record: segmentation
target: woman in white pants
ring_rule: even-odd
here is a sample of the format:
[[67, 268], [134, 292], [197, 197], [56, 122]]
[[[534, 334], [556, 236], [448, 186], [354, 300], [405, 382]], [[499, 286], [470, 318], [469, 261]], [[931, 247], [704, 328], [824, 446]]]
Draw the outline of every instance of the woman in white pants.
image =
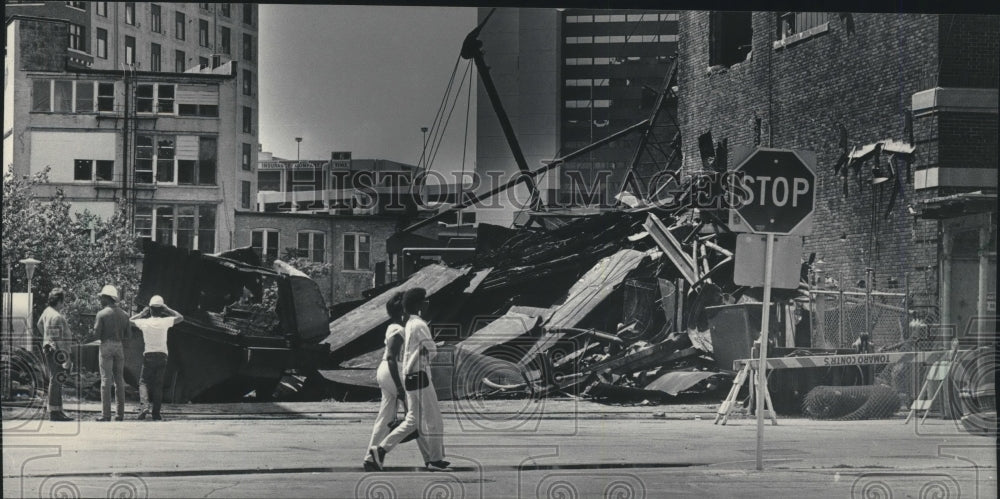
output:
[[[400, 355], [404, 342], [404, 337], [406, 318], [402, 304], [403, 292], [398, 292], [386, 303], [386, 309], [391, 321], [386, 331], [385, 338], [385, 353], [382, 361], [377, 369], [376, 378], [381, 391], [381, 399], [380, 408], [373, 427], [369, 447], [376, 445], [391, 431], [389, 424], [394, 421], [396, 417], [399, 397], [405, 392], [401, 381], [399, 365]], [[375, 464], [366, 447], [366, 456], [363, 463], [365, 471], [375, 471], [379, 469]]]
[[440, 471], [447, 470], [450, 463], [444, 460], [443, 423], [434, 387], [431, 381], [431, 361], [436, 354], [436, 349], [427, 324], [420, 315], [427, 306], [426, 291], [422, 288], [414, 288], [406, 291], [403, 300], [404, 311], [409, 315], [405, 326], [403, 352], [403, 369], [407, 408], [407, 412], [403, 422], [390, 433], [377, 445], [369, 446], [369, 456], [376, 466], [381, 470], [385, 455], [397, 445], [414, 430], [418, 431], [417, 440], [427, 468], [432, 471]]

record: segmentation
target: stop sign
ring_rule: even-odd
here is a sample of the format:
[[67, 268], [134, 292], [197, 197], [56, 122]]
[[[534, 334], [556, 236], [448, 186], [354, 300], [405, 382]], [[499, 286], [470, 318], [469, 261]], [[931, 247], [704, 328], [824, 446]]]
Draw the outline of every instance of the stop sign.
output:
[[805, 235], [810, 232], [815, 200], [815, 175], [809, 165], [815, 156], [806, 152], [778, 149], [758, 148], [733, 170], [743, 174], [742, 184], [745, 202], [733, 210], [752, 232], [761, 233]]

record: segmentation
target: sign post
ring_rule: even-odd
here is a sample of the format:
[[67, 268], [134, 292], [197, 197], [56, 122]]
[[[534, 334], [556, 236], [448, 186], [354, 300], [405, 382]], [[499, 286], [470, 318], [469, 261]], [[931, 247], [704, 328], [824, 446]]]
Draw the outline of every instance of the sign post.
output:
[[[763, 470], [763, 440], [766, 387], [767, 355], [770, 307], [774, 259], [775, 235], [802, 235], [810, 232], [815, 201], [815, 175], [811, 167], [815, 162], [815, 155], [809, 152], [764, 148], [759, 148], [744, 158], [734, 170], [744, 175], [739, 179], [743, 202], [731, 211], [730, 226], [735, 232], [752, 232], [766, 235], [765, 259], [759, 360], [757, 365], [756, 404], [757, 437], [756, 454], [756, 470]], [[787, 264], [796, 265], [798, 260]]]

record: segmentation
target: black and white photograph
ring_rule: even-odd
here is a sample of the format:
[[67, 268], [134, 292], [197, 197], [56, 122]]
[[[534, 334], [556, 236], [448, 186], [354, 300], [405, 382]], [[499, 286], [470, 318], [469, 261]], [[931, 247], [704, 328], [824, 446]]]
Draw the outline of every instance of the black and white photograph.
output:
[[812, 497], [953, 499], [997, 497], [997, 235], [1000, 99], [1000, 12], [976, 3], [877, 2], [485, 2], [420, 4], [121, 2], [5, 1], [1, 360], [3, 497], [154, 497], [509, 498]]

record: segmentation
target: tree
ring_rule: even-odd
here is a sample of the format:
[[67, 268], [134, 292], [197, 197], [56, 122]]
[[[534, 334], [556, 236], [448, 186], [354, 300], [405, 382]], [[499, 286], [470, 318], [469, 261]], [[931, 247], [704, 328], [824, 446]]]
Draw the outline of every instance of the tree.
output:
[[19, 270], [19, 260], [30, 256], [41, 261], [34, 274], [32, 286], [35, 318], [45, 309], [48, 292], [56, 286], [67, 290], [67, 304], [64, 311], [75, 338], [81, 341], [90, 338], [94, 315], [99, 309], [97, 295], [105, 284], [112, 284], [118, 289], [121, 305], [127, 311], [131, 310], [131, 300], [138, 294], [139, 274], [135, 264], [141, 257], [136, 237], [128, 227], [124, 201], [119, 203], [112, 218], [105, 220], [87, 211], [74, 215], [61, 190], [48, 200], [33, 196], [34, 187], [48, 182], [48, 168], [34, 175], [18, 177], [11, 172], [5, 173], [3, 181], [2, 246], [0, 264], [4, 270], [11, 269], [11, 290], [24, 290], [27, 286], [25, 273]]

